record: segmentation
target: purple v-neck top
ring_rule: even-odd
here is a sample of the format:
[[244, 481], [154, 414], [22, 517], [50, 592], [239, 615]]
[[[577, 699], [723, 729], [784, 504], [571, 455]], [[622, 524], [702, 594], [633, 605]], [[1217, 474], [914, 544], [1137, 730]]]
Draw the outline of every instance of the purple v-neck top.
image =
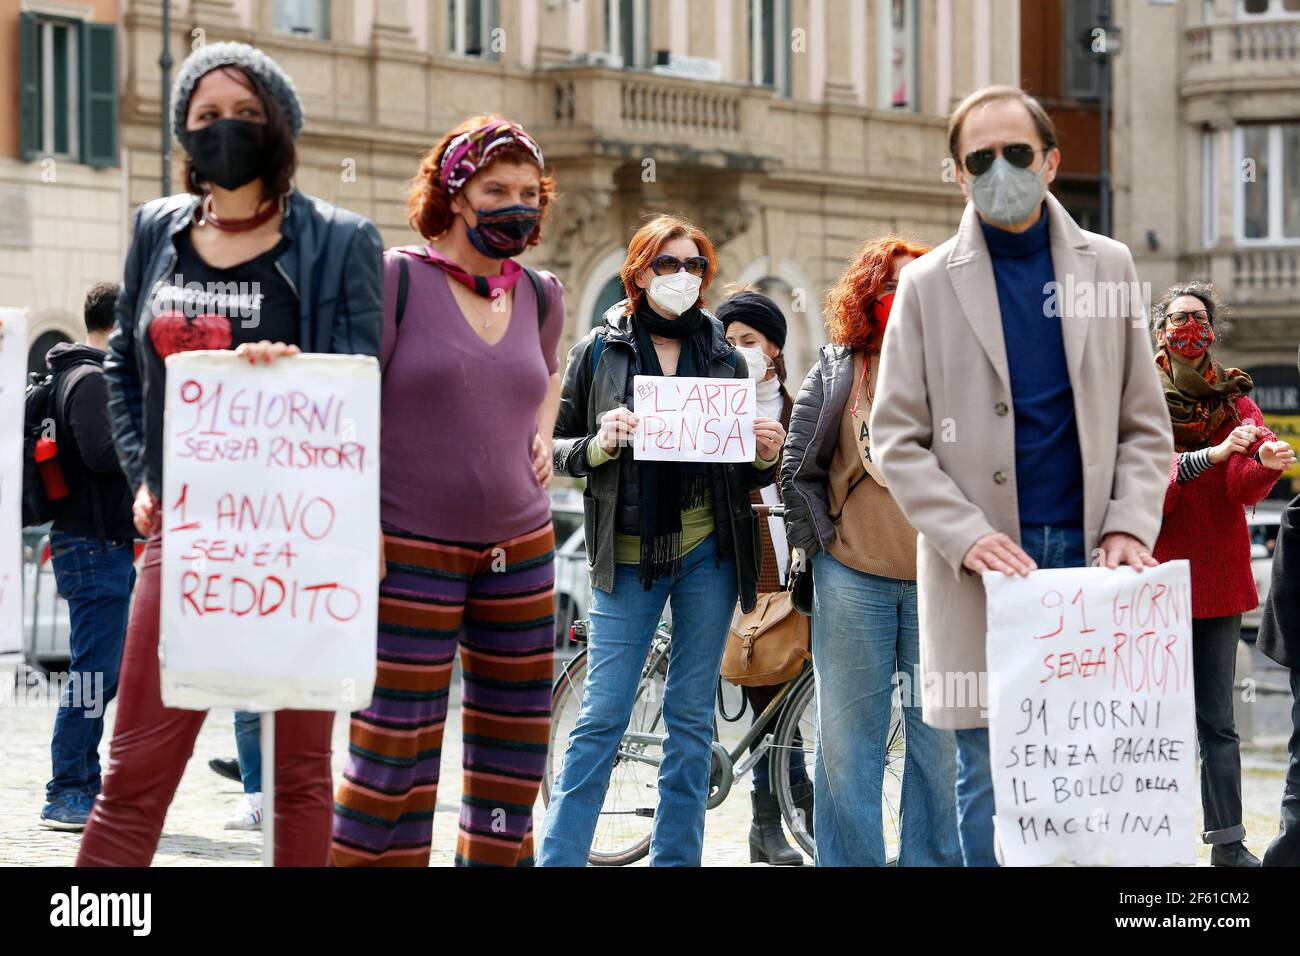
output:
[[534, 288], [525, 275], [516, 283], [510, 321], [502, 340], [491, 346], [469, 325], [452, 293], [449, 278], [438, 266], [410, 256], [407, 303], [399, 333], [395, 319], [399, 252], [386, 252], [382, 354], [381, 457], [381, 520], [388, 526], [441, 540], [486, 545], [501, 543], [542, 526], [550, 518], [550, 498], [534, 476], [531, 449], [537, 414], [547, 394], [550, 376], [558, 370], [558, 345], [565, 317], [562, 285], [552, 273], [540, 272], [548, 305], [545, 320], [539, 324]]

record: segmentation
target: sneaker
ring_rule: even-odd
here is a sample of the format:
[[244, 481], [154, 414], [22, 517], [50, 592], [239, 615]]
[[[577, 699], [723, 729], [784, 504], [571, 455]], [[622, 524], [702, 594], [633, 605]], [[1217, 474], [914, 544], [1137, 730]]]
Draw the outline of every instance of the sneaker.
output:
[[260, 829], [263, 815], [262, 802], [262, 794], [259, 792], [250, 794], [244, 794], [238, 807], [235, 812], [224, 824], [224, 829], [237, 830], [255, 830]]
[[90, 814], [91, 802], [83, 793], [66, 793], [45, 804], [38, 821], [40, 826], [47, 829], [72, 832], [79, 832], [84, 829]]

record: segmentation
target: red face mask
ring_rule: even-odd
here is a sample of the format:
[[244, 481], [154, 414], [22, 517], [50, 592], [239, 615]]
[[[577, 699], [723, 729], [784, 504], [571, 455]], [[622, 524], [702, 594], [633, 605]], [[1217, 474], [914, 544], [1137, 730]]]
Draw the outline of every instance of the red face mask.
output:
[[873, 317], [880, 331], [881, 336], [883, 336], [889, 317], [895, 293], [891, 292], [879, 297], [873, 304]]
[[1170, 350], [1194, 360], [1203, 357], [1215, 340], [1215, 333], [1209, 323], [1203, 324], [1192, 320], [1177, 328], [1171, 327], [1167, 329], [1165, 337], [1167, 346]]

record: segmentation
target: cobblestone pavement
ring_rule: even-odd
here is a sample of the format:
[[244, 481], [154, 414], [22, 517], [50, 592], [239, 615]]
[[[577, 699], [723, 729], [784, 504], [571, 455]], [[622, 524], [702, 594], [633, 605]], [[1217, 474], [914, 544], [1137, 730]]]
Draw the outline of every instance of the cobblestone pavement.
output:
[[[260, 863], [261, 834], [223, 830], [222, 825], [239, 800], [240, 786], [209, 771], [208, 759], [235, 756], [231, 711], [218, 709], [209, 715], [172, 805], [154, 863], [161, 866], [210, 865], [248, 866]], [[49, 743], [55, 712], [53, 705], [0, 705], [0, 865], [71, 865], [75, 860], [80, 835], [43, 830], [36, 825], [49, 772]], [[1276, 830], [1284, 769], [1282, 739], [1273, 736], [1244, 754], [1243, 785], [1250, 845], [1259, 853]], [[704, 864], [711, 866], [748, 865], [749, 780], [739, 781], [727, 801], [707, 815]], [[452, 865], [457, 807], [461, 789], [458, 687], [454, 694], [443, 754], [443, 778], [435, 817], [432, 866]], [[341, 715], [334, 727], [334, 773], [336, 782], [342, 771], [347, 741], [347, 719]], [[722, 739], [730, 745], [739, 739], [743, 725], [722, 725]], [[104, 752], [109, 745], [114, 709], [109, 707]], [[1201, 864], [1208, 862], [1208, 848], [1200, 848]], [[542, 808], [540, 799], [534, 814], [540, 823]]]

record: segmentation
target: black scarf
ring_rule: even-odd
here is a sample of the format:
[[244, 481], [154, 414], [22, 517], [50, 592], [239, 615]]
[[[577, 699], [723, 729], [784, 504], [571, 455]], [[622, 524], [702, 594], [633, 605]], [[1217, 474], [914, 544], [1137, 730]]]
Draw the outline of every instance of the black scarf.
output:
[[[682, 559], [682, 513], [705, 504], [712, 474], [708, 465], [674, 462], [638, 461], [640, 493], [639, 509], [640, 529], [640, 581], [647, 591], [657, 578], [674, 576], [680, 570]], [[663, 371], [650, 335], [681, 340], [681, 350], [675, 373], [678, 377], [706, 376], [708, 372], [708, 346], [710, 325], [697, 305], [675, 319], [664, 319], [643, 299], [631, 322], [636, 344], [640, 375], [663, 376]]]

